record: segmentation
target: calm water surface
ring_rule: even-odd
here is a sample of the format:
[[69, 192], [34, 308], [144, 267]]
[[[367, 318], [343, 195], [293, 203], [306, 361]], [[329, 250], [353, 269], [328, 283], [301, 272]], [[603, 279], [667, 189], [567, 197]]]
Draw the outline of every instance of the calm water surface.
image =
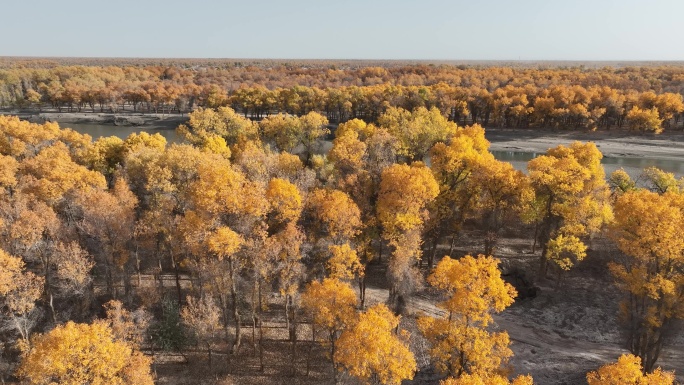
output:
[[60, 127], [68, 127], [82, 134], [87, 134], [93, 137], [93, 141], [101, 137], [115, 136], [123, 139], [127, 138], [130, 134], [135, 133], [146, 132], [150, 134], [158, 133], [166, 139], [168, 144], [182, 142], [182, 140], [177, 134], [174, 128], [143, 126], [120, 126], [97, 124], [65, 123], [60, 123]]

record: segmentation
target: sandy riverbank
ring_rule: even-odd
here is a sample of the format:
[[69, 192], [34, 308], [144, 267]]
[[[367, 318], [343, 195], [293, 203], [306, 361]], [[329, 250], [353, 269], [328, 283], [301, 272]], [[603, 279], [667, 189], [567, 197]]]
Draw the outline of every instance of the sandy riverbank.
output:
[[603, 157], [621, 157], [659, 159], [679, 161], [684, 161], [684, 132], [680, 131], [663, 133], [658, 135], [632, 133], [621, 130], [589, 132], [580, 131], [547, 130], [529, 129], [486, 129], [486, 137], [491, 143], [491, 151], [510, 151], [534, 153], [543, 153], [549, 148], [554, 147], [560, 144], [567, 145], [575, 141], [593, 141], [605, 156]]
[[185, 123], [188, 119], [188, 115], [167, 114], [115, 113], [90, 113], [84, 112], [80, 113], [70, 112], [42, 112], [26, 113], [10, 111], [3, 111], [2, 114], [18, 115], [21, 119], [36, 123], [43, 123], [47, 121], [57, 122], [63, 127], [68, 127], [69, 124], [96, 124], [128, 127], [161, 128], [166, 128], [171, 129], [175, 128], [180, 124]]

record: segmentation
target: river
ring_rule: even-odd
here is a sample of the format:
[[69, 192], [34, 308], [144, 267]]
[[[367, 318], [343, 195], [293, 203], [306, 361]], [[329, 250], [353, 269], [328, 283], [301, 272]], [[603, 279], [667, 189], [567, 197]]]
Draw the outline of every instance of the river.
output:
[[182, 142], [182, 140], [175, 131], [176, 128], [145, 126], [118, 126], [101, 124], [79, 123], [60, 123], [60, 127], [67, 128], [71, 128], [82, 134], [88, 134], [95, 140], [101, 137], [114, 136], [124, 139], [133, 133], [146, 132], [150, 134], [158, 133], [164, 137], [169, 144]]

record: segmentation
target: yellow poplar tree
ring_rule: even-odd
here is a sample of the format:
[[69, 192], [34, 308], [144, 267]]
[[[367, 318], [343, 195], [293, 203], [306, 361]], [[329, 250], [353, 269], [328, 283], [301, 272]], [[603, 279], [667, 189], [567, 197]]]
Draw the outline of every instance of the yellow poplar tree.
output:
[[535, 196], [523, 218], [537, 225], [536, 235], [542, 248], [539, 275], [544, 276], [547, 270], [547, 261], [553, 261], [558, 268], [559, 277], [562, 270], [568, 270], [586, 256], [586, 246], [582, 239], [597, 233], [603, 225], [612, 221], [612, 212], [609, 202], [610, 191], [605, 179], [605, 174], [600, 161], [603, 156], [593, 143], [575, 142], [568, 147], [561, 145], [548, 150], [546, 154], [533, 159], [528, 163], [529, 177]]
[[280, 224], [297, 220], [301, 214], [302, 208], [302, 199], [298, 189], [295, 185], [286, 180], [278, 178], [272, 178], [269, 182], [266, 192], [266, 198], [271, 206], [273, 219]]
[[532, 199], [533, 194], [526, 176], [521, 171], [515, 170], [510, 163], [492, 159], [481, 163], [473, 172], [468, 188], [476, 191], [474, 208], [477, 216], [481, 218], [485, 235], [484, 255], [493, 255], [499, 233], [506, 223], [510, 223], [513, 216], [522, 212], [524, 205]]
[[447, 318], [438, 318], [426, 316], [418, 318], [418, 326], [431, 345], [430, 354], [438, 370], [446, 374], [458, 377], [464, 374], [474, 374], [485, 376], [496, 374], [505, 374], [505, 366], [513, 352], [508, 348], [509, 338], [507, 332], [491, 333], [485, 328], [492, 322], [492, 313], [502, 311], [513, 303], [516, 293], [514, 288], [502, 280], [498, 265], [499, 261], [494, 258], [480, 255], [477, 259], [467, 255], [458, 261], [447, 256], [440, 261], [433, 272], [428, 278], [430, 285], [442, 291], [450, 297], [437, 305], [447, 311]]
[[651, 131], [657, 134], [661, 133], [663, 130], [662, 124], [664, 120], [660, 118], [659, 110], [655, 107], [648, 109], [642, 109], [637, 106], [635, 106], [628, 112], [626, 117], [630, 128], [634, 130], [645, 131]]
[[23, 340], [28, 340], [31, 325], [24, 323], [23, 318], [33, 311], [35, 307], [35, 303], [40, 297], [43, 291], [44, 281], [43, 277], [39, 277], [30, 272], [25, 271], [25, 265], [21, 258], [11, 256], [0, 248], [0, 304], [13, 329], [19, 332]]
[[427, 215], [426, 206], [439, 194], [439, 186], [429, 169], [422, 162], [416, 162], [411, 165], [395, 164], [384, 169], [382, 173], [377, 208], [378, 218], [383, 227], [383, 238], [388, 241], [394, 250], [389, 262], [389, 274], [391, 279], [392, 293], [398, 301], [403, 296], [409, 294], [419, 283], [421, 279], [415, 265], [422, 255], [420, 247], [421, 241], [420, 234]]
[[597, 370], [587, 373], [587, 379], [588, 385], [674, 385], [675, 373], [662, 371], [661, 368], [657, 368], [653, 373], [644, 373], [641, 366], [641, 362], [640, 358], [630, 354], [624, 354], [618, 358], [617, 362], [605, 365]]
[[610, 271], [616, 277], [618, 286], [627, 294], [620, 307], [621, 318], [627, 328], [628, 349], [640, 358], [646, 371], [651, 371], [667, 338], [666, 335], [676, 320], [684, 318], [684, 238], [680, 235], [684, 225], [684, 195], [670, 192], [661, 195], [647, 190], [631, 190], [619, 196], [615, 203], [615, 221], [611, 228], [610, 236], [615, 240], [618, 246], [627, 256], [622, 261], [609, 264]]
[[226, 226], [221, 226], [209, 235], [207, 242], [208, 249], [217, 257], [219, 261], [226, 260], [228, 265], [228, 275], [232, 309], [235, 331], [235, 336], [231, 352], [236, 353], [240, 347], [241, 339], [241, 322], [239, 310], [238, 285], [238, 275], [242, 268], [243, 262], [236, 255], [244, 241], [241, 236]]
[[336, 278], [342, 280], [347, 280], [352, 279], [355, 277], [363, 278], [365, 267], [361, 263], [357, 253], [348, 243], [340, 245], [330, 245], [328, 249], [330, 254], [330, 257], [326, 264], [326, 270], [328, 271], [330, 278]]
[[312, 227], [320, 236], [326, 236], [335, 243], [339, 244], [355, 236], [362, 226], [360, 210], [356, 204], [347, 194], [342, 191], [334, 189], [315, 189], [309, 194], [307, 204], [307, 211], [313, 220]]
[[399, 317], [394, 315], [385, 305], [380, 304], [369, 308], [365, 313], [361, 313], [357, 322], [343, 332], [338, 340], [335, 361], [351, 375], [358, 378], [365, 384], [376, 382], [391, 385], [399, 385], [403, 379], [412, 379], [416, 370], [416, 362], [414, 356], [400, 337], [407, 335], [402, 332], [397, 336], [393, 331], [399, 326]]
[[89, 384], [96, 385], [150, 385], [154, 384], [150, 369], [151, 360], [133, 349], [124, 342], [115, 341], [112, 331], [105, 322], [95, 322], [91, 324], [78, 324], [70, 322], [59, 326], [45, 334], [32, 336], [30, 350], [24, 355], [17, 374], [31, 384], [40, 385], [56, 384], [75, 385]]
[[336, 343], [341, 333], [355, 321], [356, 317], [356, 312], [355, 307], [357, 303], [356, 295], [353, 290], [349, 285], [334, 278], [326, 278], [322, 281], [315, 281], [308, 285], [302, 296], [302, 306], [312, 317], [313, 324], [326, 334], [326, 341], [330, 348], [330, 357], [332, 360], [333, 368], [336, 372], [337, 365], [335, 359], [336, 347]]
[[480, 185], [485, 184], [482, 178], [473, 181], [474, 173], [480, 169], [482, 175], [490, 172], [482, 169], [497, 161], [489, 151], [489, 143], [485, 138], [485, 129], [478, 125], [474, 125], [464, 128], [459, 128], [444, 142], [437, 143], [430, 149], [431, 161], [430, 167], [436, 180], [439, 184], [439, 194], [429, 207], [431, 213], [426, 232], [432, 243], [432, 249], [427, 257], [428, 267], [432, 268], [438, 245], [443, 235], [451, 235], [453, 240], [460, 230], [464, 221], [472, 215]]
[[499, 375], [492, 375], [484, 376], [477, 374], [465, 374], [457, 378], [450, 377], [444, 380], [440, 381], [440, 385], [533, 385], [533, 381], [532, 377], [528, 375], [524, 376], [521, 375], [510, 381], [506, 377]]
[[443, 142], [458, 129], [455, 123], [447, 120], [437, 108], [427, 109], [424, 107], [419, 107], [413, 111], [409, 111], [401, 108], [391, 107], [385, 111], [383, 115], [378, 118], [379, 127], [386, 129], [395, 137], [399, 140], [400, 146], [398, 150], [398, 154], [404, 156], [410, 160], [422, 161], [427, 154], [430, 148], [437, 142]]

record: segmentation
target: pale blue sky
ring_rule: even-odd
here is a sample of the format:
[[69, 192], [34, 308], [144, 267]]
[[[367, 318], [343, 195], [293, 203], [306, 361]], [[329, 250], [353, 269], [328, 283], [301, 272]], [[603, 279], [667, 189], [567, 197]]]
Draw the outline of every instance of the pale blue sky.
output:
[[395, 59], [498, 60], [684, 60], [684, 0], [450, 0], [340, 0], [336, 1], [312, 0], [246, 0], [240, 1], [180, 0], [2, 0], [0, 4], [0, 56], [177, 57], [256, 58]]

